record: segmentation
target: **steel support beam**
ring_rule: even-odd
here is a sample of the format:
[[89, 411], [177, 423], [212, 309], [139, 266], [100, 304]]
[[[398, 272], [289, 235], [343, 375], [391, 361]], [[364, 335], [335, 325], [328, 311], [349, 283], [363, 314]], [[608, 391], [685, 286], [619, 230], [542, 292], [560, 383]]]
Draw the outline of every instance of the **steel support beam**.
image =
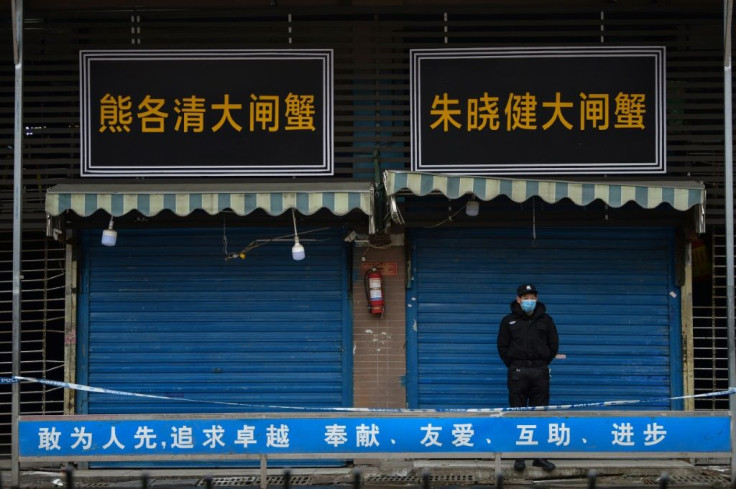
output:
[[[23, 94], [23, 0], [12, 0], [13, 30], [13, 47], [15, 70], [14, 123], [14, 136], [13, 221], [12, 298], [12, 373], [14, 377], [20, 375], [21, 294], [22, 206], [22, 150], [23, 124], [22, 120]], [[19, 444], [18, 419], [20, 412], [20, 387], [19, 383], [12, 383], [11, 433], [11, 488], [20, 488]]]
[[[732, 127], [732, 80], [731, 57], [731, 25], [733, 0], [724, 0], [724, 155], [725, 189], [726, 243], [727, 313], [727, 326], [728, 374], [729, 388], [736, 386], [736, 344], [734, 326], [734, 256], [733, 201], [733, 150]], [[731, 481], [736, 481], [736, 461], [734, 443], [736, 439], [736, 424], [733, 419], [733, 415], [736, 410], [736, 394], [731, 394], [729, 398], [729, 407], [732, 415], [731, 428], [731, 454], [730, 469]]]

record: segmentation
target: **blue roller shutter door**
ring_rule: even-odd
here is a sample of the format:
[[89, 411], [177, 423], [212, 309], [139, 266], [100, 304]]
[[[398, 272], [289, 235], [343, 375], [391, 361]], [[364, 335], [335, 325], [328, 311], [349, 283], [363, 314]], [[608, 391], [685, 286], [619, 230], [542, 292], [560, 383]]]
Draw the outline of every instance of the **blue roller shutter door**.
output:
[[568, 357], [552, 362], [551, 404], [569, 404], [639, 398], [647, 403], [628, 406], [637, 409], [678, 409], [679, 404], [666, 398], [682, 394], [679, 289], [674, 285], [673, 232], [669, 229], [587, 229], [581, 230], [537, 229], [535, 241], [528, 230], [420, 230], [412, 233], [412, 280], [408, 294], [408, 396], [411, 407], [428, 408], [507, 407], [506, 371], [497, 354], [496, 339], [500, 320], [508, 311], [518, 283], [534, 282], [541, 291], [540, 298], [556, 321], [560, 335], [560, 352]]
[[[78, 413], [118, 413], [272, 411], [282, 406], [316, 407], [349, 405], [351, 401], [350, 311], [345, 243], [337, 230], [309, 235], [318, 241], [305, 243], [308, 258], [297, 263], [291, 259], [291, 242], [271, 242], [250, 251], [244, 260], [225, 260], [222, 229], [121, 231], [116, 248], [101, 247], [98, 233], [85, 236], [79, 311], [78, 381], [102, 388], [243, 405], [233, 406], [81, 393], [78, 399]], [[255, 240], [290, 234], [288, 230], [227, 230], [229, 251], [239, 251]]]

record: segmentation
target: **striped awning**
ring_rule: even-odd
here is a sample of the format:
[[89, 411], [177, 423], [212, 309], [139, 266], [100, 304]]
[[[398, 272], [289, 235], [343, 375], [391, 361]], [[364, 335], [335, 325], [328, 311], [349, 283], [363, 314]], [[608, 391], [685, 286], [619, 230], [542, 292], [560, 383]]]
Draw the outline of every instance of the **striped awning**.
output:
[[616, 181], [612, 180], [590, 181], [484, 177], [476, 176], [456, 176], [404, 171], [386, 171], [383, 176], [387, 194], [392, 196], [405, 191], [421, 196], [438, 192], [452, 199], [460, 198], [464, 195], [474, 195], [481, 200], [488, 201], [502, 195], [520, 203], [536, 196], [549, 203], [555, 203], [567, 198], [579, 206], [585, 206], [598, 199], [611, 207], [620, 207], [630, 202], [634, 202], [644, 209], [652, 209], [666, 203], [678, 211], [685, 211], [698, 206], [699, 228], [704, 224], [705, 189], [702, 183], [691, 181], [665, 181], [661, 180], [643, 181]]
[[213, 215], [228, 209], [239, 215], [246, 215], [260, 208], [271, 215], [279, 215], [292, 208], [305, 215], [311, 215], [324, 208], [337, 215], [343, 215], [357, 208], [370, 217], [373, 213], [373, 190], [371, 182], [341, 182], [329, 183], [319, 182], [255, 183], [184, 183], [101, 183], [86, 184], [82, 182], [71, 184], [60, 184], [48, 189], [45, 204], [46, 213], [54, 217], [66, 211], [72, 211], [80, 216], [88, 216], [99, 210], [103, 210], [116, 218], [135, 210], [146, 216], [153, 216], [166, 209], [180, 216], [187, 216], [198, 209]]

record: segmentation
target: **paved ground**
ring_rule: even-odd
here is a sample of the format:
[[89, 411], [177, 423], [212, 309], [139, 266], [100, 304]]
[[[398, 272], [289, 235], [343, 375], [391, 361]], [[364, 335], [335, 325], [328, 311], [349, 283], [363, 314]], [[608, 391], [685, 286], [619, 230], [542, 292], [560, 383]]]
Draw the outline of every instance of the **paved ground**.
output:
[[[557, 489], [589, 487], [589, 473], [596, 472], [595, 486], [599, 487], [626, 488], [661, 487], [660, 476], [666, 473], [670, 486], [681, 489], [710, 487], [719, 488], [730, 488], [729, 467], [721, 464], [696, 464], [682, 460], [559, 460], [555, 471], [547, 473], [527, 462], [527, 469], [522, 473], [512, 470], [510, 459], [502, 461], [503, 485]], [[308, 486], [312, 489], [347, 489], [356, 485], [355, 472], [360, 473], [360, 483], [370, 489], [425, 488], [478, 488], [496, 485], [493, 461], [451, 460], [390, 460], [368, 465], [334, 468], [290, 468], [290, 486]], [[107, 488], [116, 489], [141, 488], [145, 479], [149, 488], [207, 488], [208, 477], [213, 488], [232, 487], [260, 488], [260, 473], [258, 469], [203, 469], [105, 469], [75, 470], [73, 474], [74, 486], [81, 488]], [[65, 486], [66, 475], [62, 465], [21, 470], [20, 487], [28, 489], [57, 489]], [[269, 468], [267, 483], [270, 489], [285, 487], [284, 468]], [[4, 463], [2, 482], [4, 488], [10, 487], [9, 465]]]

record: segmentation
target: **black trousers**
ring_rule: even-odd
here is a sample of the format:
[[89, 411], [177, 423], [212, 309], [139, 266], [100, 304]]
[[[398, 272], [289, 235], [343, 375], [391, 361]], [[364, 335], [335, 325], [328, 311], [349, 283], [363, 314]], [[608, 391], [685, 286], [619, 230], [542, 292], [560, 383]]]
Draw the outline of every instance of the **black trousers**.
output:
[[513, 367], [509, 368], [507, 382], [509, 397], [509, 403], [510, 407], [544, 406], [549, 405], [550, 395], [550, 372], [548, 367]]

